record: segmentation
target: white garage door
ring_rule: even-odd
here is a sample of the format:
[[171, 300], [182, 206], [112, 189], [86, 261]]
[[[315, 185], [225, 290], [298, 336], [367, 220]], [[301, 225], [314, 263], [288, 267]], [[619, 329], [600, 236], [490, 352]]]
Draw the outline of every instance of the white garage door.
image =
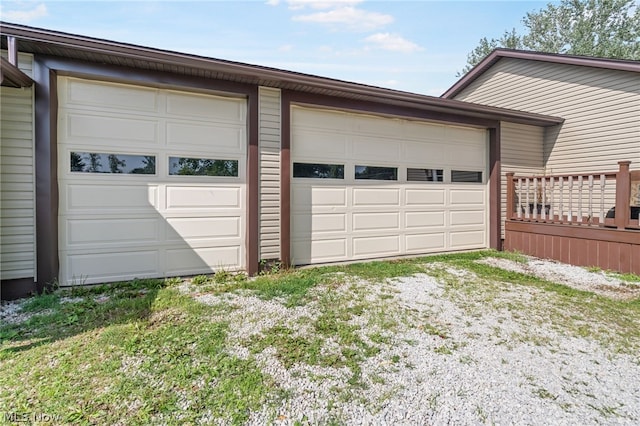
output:
[[467, 249], [485, 248], [488, 244], [487, 197], [487, 130], [299, 107], [293, 107], [292, 112], [291, 156], [292, 160], [291, 208], [292, 212], [291, 241], [292, 260], [296, 265]]
[[246, 100], [242, 99], [61, 77], [58, 81], [59, 115], [58, 120], [59, 236], [60, 280], [61, 285], [106, 282], [142, 277], [176, 276], [210, 272], [219, 268], [238, 269], [244, 266], [246, 134]]

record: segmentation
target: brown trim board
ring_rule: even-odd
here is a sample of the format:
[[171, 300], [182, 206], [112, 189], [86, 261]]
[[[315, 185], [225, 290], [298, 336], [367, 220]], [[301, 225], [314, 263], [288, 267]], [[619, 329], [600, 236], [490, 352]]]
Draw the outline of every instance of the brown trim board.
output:
[[133, 70], [123, 67], [87, 63], [43, 56], [35, 56], [34, 71], [36, 85], [35, 108], [36, 172], [36, 217], [37, 291], [42, 292], [46, 285], [52, 284], [58, 276], [59, 269], [58, 246], [58, 213], [57, 138], [57, 114], [58, 110], [57, 89], [57, 75], [66, 75], [103, 81], [111, 81], [160, 87], [170, 87], [178, 89], [245, 95], [248, 103], [247, 202], [246, 242], [247, 246], [246, 268], [248, 273], [256, 273], [258, 269], [258, 201], [259, 197], [258, 172], [258, 87], [253, 85], [140, 70]]
[[489, 234], [489, 247], [498, 250], [502, 250], [501, 231], [502, 216], [501, 201], [501, 131], [500, 122], [496, 126], [489, 129]]
[[290, 247], [291, 239], [290, 235], [291, 217], [291, 209], [290, 205], [291, 197], [290, 189], [291, 181], [291, 168], [290, 157], [291, 135], [291, 113], [292, 91], [281, 91], [281, 142], [280, 165], [280, 200], [281, 204], [280, 213], [280, 260], [287, 266], [291, 266], [291, 252]]
[[249, 275], [254, 275], [258, 272], [259, 266], [259, 194], [260, 190], [259, 185], [259, 97], [258, 88], [256, 85], [248, 95], [248, 140], [247, 163], [247, 209], [246, 216], [247, 224], [246, 247], [246, 270]]
[[291, 137], [291, 105], [296, 104], [304, 106], [335, 109], [358, 113], [372, 113], [396, 117], [467, 125], [487, 128], [489, 132], [489, 171], [490, 217], [489, 221], [490, 247], [496, 249], [501, 249], [501, 182], [500, 175], [501, 171], [500, 150], [500, 121], [460, 116], [407, 107], [392, 106], [385, 103], [376, 103], [368, 101], [359, 101], [329, 96], [313, 94], [288, 90], [281, 90], [281, 161], [280, 192], [281, 202], [280, 225], [280, 234], [281, 260], [288, 266], [291, 262], [290, 232], [291, 220], [291, 194], [290, 190], [291, 180], [290, 159]]
[[52, 285], [57, 278], [59, 269], [58, 248], [58, 225], [57, 221], [58, 211], [57, 156], [57, 74], [36, 57], [34, 61], [34, 78], [36, 82], [35, 99], [35, 160], [36, 168], [35, 172], [36, 186], [36, 239], [37, 291], [42, 292], [47, 285]]
[[37, 284], [34, 277], [30, 278], [26, 278], [2, 280], [0, 283], [0, 300], [13, 300], [29, 296], [38, 293]]

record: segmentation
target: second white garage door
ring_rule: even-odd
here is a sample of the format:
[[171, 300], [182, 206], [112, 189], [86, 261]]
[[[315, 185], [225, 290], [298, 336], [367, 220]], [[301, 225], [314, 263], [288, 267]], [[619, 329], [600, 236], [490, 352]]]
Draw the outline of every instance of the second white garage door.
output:
[[487, 130], [293, 106], [291, 148], [292, 169], [291, 200], [291, 253], [293, 263], [299, 265], [467, 249], [485, 248], [488, 244], [487, 197]]
[[58, 117], [59, 237], [60, 281], [61, 285], [106, 282], [142, 277], [159, 277], [207, 273], [221, 268], [236, 269], [245, 267], [246, 99], [194, 93], [64, 77], [58, 79], [59, 112]]

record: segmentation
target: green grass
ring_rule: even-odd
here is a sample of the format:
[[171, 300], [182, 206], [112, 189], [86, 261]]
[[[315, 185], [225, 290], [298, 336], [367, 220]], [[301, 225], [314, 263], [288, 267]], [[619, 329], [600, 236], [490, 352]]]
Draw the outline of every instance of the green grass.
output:
[[[595, 339], [604, 345], [611, 346], [619, 352], [634, 353], [640, 348], [640, 298], [622, 301], [613, 299], [521, 273], [509, 271], [478, 262], [487, 257], [497, 257], [516, 261], [520, 261], [521, 256], [513, 253], [489, 251], [478, 251], [465, 253], [434, 256], [422, 259], [426, 265], [437, 265], [434, 268], [428, 268], [430, 274], [435, 275], [446, 284], [445, 293], [447, 297], [462, 303], [469, 311], [481, 316], [488, 306], [495, 310], [509, 311], [516, 319], [531, 324], [529, 335], [520, 338], [536, 343], [544, 339], [537, 335], [535, 329], [538, 320], [564, 334]], [[530, 298], [513, 298], [508, 302], [504, 302], [501, 296], [512, 287], [519, 288], [534, 296]], [[446, 265], [473, 273], [472, 278], [462, 279], [447, 272], [439, 265]]]
[[[37, 412], [60, 417], [63, 424], [147, 424], [246, 423], [251, 413], [266, 406], [277, 407], [290, 391], [280, 389], [270, 376], [262, 372], [256, 359], [268, 347], [286, 368], [308, 365], [343, 369], [349, 373], [349, 381], [337, 387], [334, 403], [366, 400], [366, 383], [380, 383], [381, 377], [374, 372], [367, 378], [362, 366], [365, 361], [399, 344], [409, 343], [399, 332], [413, 327], [433, 340], [433, 354], [451, 356], [463, 363], [475, 362], [458, 351], [465, 343], [451, 340], [449, 325], [437, 319], [437, 313], [411, 311], [399, 305], [389, 279], [425, 272], [437, 278], [444, 286], [443, 296], [469, 317], [469, 326], [488, 312], [524, 325], [516, 336], [502, 336], [498, 326], [493, 337], [498, 345], [508, 337], [511, 345], [523, 341], [542, 346], [550, 344], [539, 330], [548, 326], [562, 334], [592, 339], [621, 352], [635, 354], [640, 350], [640, 299], [625, 301], [615, 300], [523, 274], [508, 271], [477, 262], [488, 257], [499, 257], [522, 263], [526, 259], [519, 254], [482, 251], [371, 263], [288, 270], [276, 268], [253, 278], [224, 271], [190, 278], [193, 293], [219, 295], [219, 303], [204, 305], [175, 289], [183, 280], [138, 280], [106, 286], [83, 286], [34, 297], [22, 304], [22, 312], [31, 316], [21, 324], [0, 324], [0, 407], [7, 412]], [[306, 305], [314, 315], [289, 322], [285, 320], [236, 342], [250, 350], [246, 359], [232, 355], [229, 338], [241, 317], [229, 295], [252, 295], [291, 308]], [[399, 356], [385, 355], [392, 368], [412, 368]], [[554, 397], [538, 388], [537, 393], [543, 399]], [[605, 407], [600, 410], [614, 416], [614, 410]], [[630, 283], [638, 277], [624, 276]], [[465, 270], [463, 275], [451, 270]]]
[[196, 423], [206, 413], [234, 424], [240, 424], [247, 420], [249, 414], [263, 405], [272, 393], [273, 384], [251, 360], [242, 360], [225, 352], [225, 342], [229, 324], [205, 320], [219, 307], [208, 307], [163, 286], [163, 281], [157, 281], [136, 282], [110, 287], [102, 293], [96, 288], [70, 291], [69, 295], [83, 294], [109, 299], [99, 304], [91, 296], [77, 303], [61, 303], [62, 292], [33, 298], [25, 304], [25, 309], [35, 315], [24, 324], [1, 326], [0, 367], [3, 373], [0, 389], [0, 404], [5, 412], [36, 412], [59, 416], [64, 424], [110, 424], [125, 421], [131, 425], [159, 422], [169, 424]]

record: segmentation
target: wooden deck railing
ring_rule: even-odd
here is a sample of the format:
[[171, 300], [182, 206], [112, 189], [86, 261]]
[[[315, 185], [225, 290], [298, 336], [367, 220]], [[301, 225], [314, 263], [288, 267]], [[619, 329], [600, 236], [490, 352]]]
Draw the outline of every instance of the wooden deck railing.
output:
[[640, 171], [629, 171], [630, 161], [620, 161], [618, 172], [612, 172], [562, 175], [530, 176], [516, 176], [512, 173], [507, 173], [507, 219], [519, 221], [564, 224], [600, 227], [614, 227], [618, 229], [640, 229]]

